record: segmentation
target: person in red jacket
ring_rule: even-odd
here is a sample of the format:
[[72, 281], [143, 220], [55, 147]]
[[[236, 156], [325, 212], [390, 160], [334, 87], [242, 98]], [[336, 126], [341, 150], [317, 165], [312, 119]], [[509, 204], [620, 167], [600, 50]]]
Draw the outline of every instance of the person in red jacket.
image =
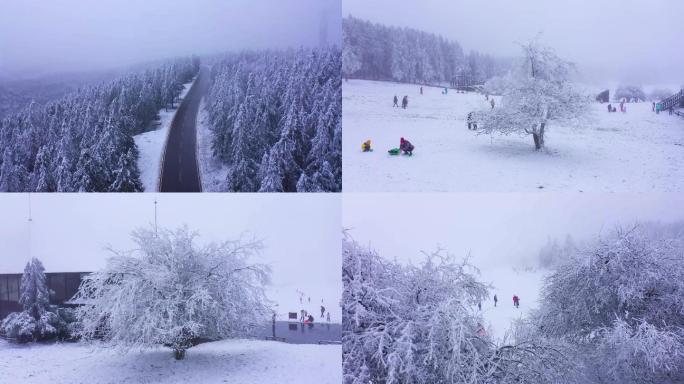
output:
[[400, 143], [400, 150], [404, 152], [404, 154], [411, 156], [414, 149], [414, 146], [407, 140], [406, 140], [402, 137], [401, 136]]
[[513, 302], [515, 307], [518, 308], [519, 306], [519, 297], [516, 295], [514, 295], [513, 298]]

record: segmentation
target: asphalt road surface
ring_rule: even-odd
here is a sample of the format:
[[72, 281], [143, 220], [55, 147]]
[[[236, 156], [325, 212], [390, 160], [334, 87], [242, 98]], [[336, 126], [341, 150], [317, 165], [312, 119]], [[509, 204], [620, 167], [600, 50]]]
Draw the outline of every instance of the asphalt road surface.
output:
[[202, 192], [197, 159], [197, 145], [196, 122], [201, 98], [206, 94], [209, 83], [209, 71], [203, 66], [196, 81], [179, 106], [170, 128], [165, 150], [161, 174], [160, 192]]

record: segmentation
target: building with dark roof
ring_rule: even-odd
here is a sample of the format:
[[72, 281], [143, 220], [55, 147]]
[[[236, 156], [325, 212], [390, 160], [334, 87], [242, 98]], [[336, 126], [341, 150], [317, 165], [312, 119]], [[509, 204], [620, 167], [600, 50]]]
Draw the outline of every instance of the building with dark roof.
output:
[[[67, 303], [77, 292], [83, 276], [87, 275], [89, 272], [60, 272], [58, 273], [45, 273], [48, 287], [50, 290], [50, 304], [65, 307], [69, 307], [74, 305]], [[12, 312], [21, 311], [23, 307], [19, 304], [20, 288], [22, 274], [0, 274], [0, 320]]]

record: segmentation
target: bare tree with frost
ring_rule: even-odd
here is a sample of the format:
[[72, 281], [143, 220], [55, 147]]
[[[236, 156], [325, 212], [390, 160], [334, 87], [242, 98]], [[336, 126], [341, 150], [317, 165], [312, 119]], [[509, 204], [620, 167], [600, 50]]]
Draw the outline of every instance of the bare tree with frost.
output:
[[486, 88], [495, 88], [502, 93], [501, 102], [495, 108], [478, 113], [480, 132], [485, 133], [519, 134], [532, 136], [536, 150], [544, 149], [546, 132], [550, 123], [563, 124], [577, 124], [588, 112], [590, 98], [576, 90], [573, 86], [570, 77], [574, 68], [572, 64], [558, 57], [552, 49], [533, 41], [521, 46], [523, 53], [518, 66], [502, 78], [495, 78], [496, 86], [491, 85]]
[[267, 300], [264, 293], [264, 285], [269, 281], [270, 269], [267, 265], [251, 263], [250, 259], [260, 251], [262, 245], [257, 241], [234, 240], [200, 247], [195, 242], [196, 235], [185, 227], [172, 231], [139, 229], [132, 234], [138, 249], [129, 253], [117, 253], [108, 260], [105, 268], [88, 276], [83, 282], [75, 299], [84, 304], [78, 310], [77, 315], [81, 323], [81, 335], [85, 340], [101, 339], [113, 345], [125, 348], [164, 345], [173, 349], [176, 359], [183, 359], [186, 351], [200, 338], [213, 340], [243, 336], [254, 327], [263, 323], [268, 315]]

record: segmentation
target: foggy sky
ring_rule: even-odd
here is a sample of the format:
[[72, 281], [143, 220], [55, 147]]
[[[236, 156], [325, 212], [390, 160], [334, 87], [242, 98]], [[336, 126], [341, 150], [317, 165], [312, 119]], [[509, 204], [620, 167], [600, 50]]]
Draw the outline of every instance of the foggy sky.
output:
[[563, 242], [569, 233], [577, 243], [596, 238], [600, 234], [607, 234], [619, 226], [628, 227], [639, 221], [653, 221], [670, 222], [684, 220], [684, 194], [645, 194], [516, 194], [476, 193], [451, 194], [409, 193], [405, 194], [345, 194], [343, 200], [343, 223], [349, 234], [362, 245], [370, 245], [383, 257], [400, 261], [423, 260], [422, 251], [430, 252], [441, 246], [460, 259], [471, 252], [471, 263], [481, 268], [506, 265], [514, 266], [524, 259], [534, 260], [549, 236]]
[[105, 69], [180, 55], [218, 53], [230, 50], [314, 46], [319, 45], [319, 30], [321, 17], [328, 21], [327, 42], [340, 45], [340, 0], [195, 0], [191, 1], [169, 0], [61, 0], [57, 1], [35, 0], [1, 0], [0, 5], [0, 74], [16, 76], [33, 73]]
[[583, 0], [561, 1], [535, 0], [434, 0], [412, 1], [382, 0], [342, 0], [342, 14], [396, 26], [407, 26], [439, 34], [460, 42], [466, 51], [473, 49], [500, 56], [511, 56], [519, 54], [515, 42], [522, 42], [533, 38], [541, 32], [540, 41], [554, 47], [561, 56], [576, 63], [590, 81], [608, 82], [630, 82], [647, 84], [663, 84], [679, 86], [684, 83], [684, 51], [682, 47], [682, 16], [684, 12], [684, 0]]
[[[302, 289], [324, 295], [334, 302], [338, 302], [341, 295], [341, 245], [340, 240], [341, 198], [338, 194], [104, 194], [31, 194], [32, 222], [31, 255], [42, 260], [47, 272], [78, 271], [91, 271], [104, 267], [106, 258], [113, 255], [104, 248], [109, 245], [116, 250], [130, 250], [135, 246], [130, 237], [130, 232], [137, 227], [149, 227], [154, 220], [154, 198], [158, 201], [158, 226], [174, 229], [185, 223], [200, 234], [197, 244], [234, 239], [243, 234], [250, 234], [264, 241], [265, 248], [259, 261], [272, 265], [272, 286]], [[1, 193], [0, 198], [0, 273], [21, 273], [29, 257], [27, 220], [28, 214], [28, 194]]]

